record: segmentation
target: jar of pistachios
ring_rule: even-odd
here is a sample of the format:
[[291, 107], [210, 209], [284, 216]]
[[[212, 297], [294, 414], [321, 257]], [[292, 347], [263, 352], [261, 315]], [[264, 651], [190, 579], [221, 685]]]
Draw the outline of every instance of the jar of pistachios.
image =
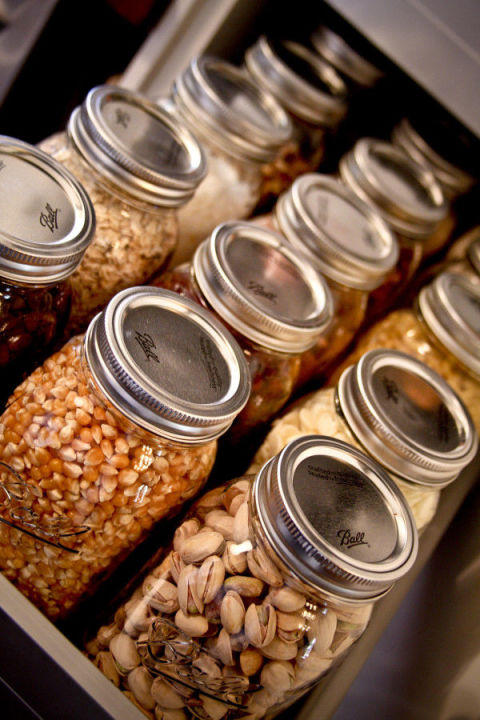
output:
[[297, 700], [342, 659], [367, 626], [373, 606], [414, 563], [418, 541], [412, 517], [401, 493], [383, 470], [367, 456], [342, 441], [308, 435], [294, 441], [254, 475], [246, 476], [212, 491], [197, 502], [188, 518], [175, 530], [172, 547], [161, 564], [150, 573], [128, 602], [117, 611], [113, 624], [102, 626], [87, 648], [101, 670], [152, 718], [171, 708], [184, 711], [184, 717], [213, 718], [271, 717]]
[[302, 435], [314, 433], [340, 439], [366, 452], [385, 468], [402, 492], [411, 508], [418, 531], [422, 530], [433, 518], [439, 501], [441, 489], [455, 480], [463, 468], [473, 460], [478, 446], [477, 433], [470, 414], [458, 396], [442, 377], [422, 362], [407, 354], [395, 350], [379, 349], [366, 352], [356, 364], [345, 369], [335, 387], [324, 388], [300, 399], [276, 421], [253, 459], [249, 472], [255, 472], [293, 439]]
[[95, 226], [94, 210], [87, 194], [81, 185], [64, 167], [36, 148], [13, 138], [0, 136], [0, 368], [1, 372], [0, 407], [4, 405], [9, 395], [25, 376], [46, 358], [62, 335], [70, 313], [72, 288], [70, 280], [93, 237]]
[[177, 209], [190, 199], [205, 174], [206, 166], [203, 152], [193, 136], [178, 119], [173, 117], [142, 96], [122, 88], [107, 85], [92, 89], [81, 106], [75, 109], [70, 117], [66, 133], [61, 133], [40, 144], [71, 171], [84, 185], [94, 205], [97, 219], [95, 239], [72, 278], [73, 298], [71, 318], [68, 329], [70, 335], [84, 330], [95, 314], [102, 309], [114, 294], [125, 288], [146, 282], [150, 276], [165, 265], [175, 248], [178, 234]]
[[161, 519], [174, 513], [204, 485], [216, 456], [217, 438], [225, 432], [248, 398], [251, 383], [246, 362], [236, 341], [211, 314], [181, 296], [154, 288], [136, 287], [117, 294], [89, 326], [85, 336], [75, 336], [18, 387], [0, 421], [0, 567], [3, 573], [52, 620], [66, 616]]

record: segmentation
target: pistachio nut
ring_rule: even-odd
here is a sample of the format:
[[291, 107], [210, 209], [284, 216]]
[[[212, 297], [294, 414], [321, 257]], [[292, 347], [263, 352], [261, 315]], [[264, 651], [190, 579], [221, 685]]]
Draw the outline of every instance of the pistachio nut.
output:
[[240, 653], [239, 660], [240, 666], [243, 674], [249, 677], [256, 674], [262, 666], [264, 659], [262, 655], [258, 650], [251, 648], [247, 648]]
[[361, 626], [362, 630], [365, 628], [369, 621], [372, 612], [373, 604], [366, 604], [368, 605], [351, 606], [347, 607], [346, 605], [334, 605], [332, 606], [339, 621], [353, 624]]
[[197, 592], [200, 600], [205, 604], [210, 603], [215, 597], [222, 586], [225, 575], [225, 569], [224, 564], [218, 556], [212, 555], [205, 559], [197, 571]]
[[239, 508], [247, 499], [247, 495], [243, 493], [238, 493], [231, 501], [227, 509], [230, 515], [233, 517], [236, 515]]
[[150, 691], [153, 698], [159, 707], [166, 710], [173, 710], [182, 709], [184, 706], [184, 701], [181, 695], [175, 690], [162, 677], [156, 677], [152, 683]]
[[317, 654], [321, 654], [328, 650], [332, 644], [336, 632], [337, 624], [337, 616], [330, 608], [322, 608], [314, 617], [313, 619], [309, 619], [306, 632], [309, 643], [313, 643], [314, 650]]
[[348, 633], [341, 633], [337, 632], [332, 643], [330, 648], [332, 652], [334, 657], [337, 657], [347, 650], [355, 641], [358, 637]]
[[213, 656], [221, 661], [223, 665], [230, 666], [235, 664], [233, 657], [232, 649], [229, 634], [223, 627], [216, 638], [211, 638], [206, 641], [206, 648]]
[[200, 521], [196, 518], [191, 518], [184, 521], [175, 531], [173, 538], [173, 547], [175, 551], [179, 552], [182, 544], [185, 539], [192, 536], [196, 534], [200, 528]]
[[185, 539], [180, 550], [180, 555], [182, 559], [186, 564], [194, 563], [201, 563], [206, 558], [211, 555], [222, 555], [225, 545], [225, 541], [222, 534], [213, 530], [209, 530], [205, 532], [200, 532], [192, 536]]
[[306, 600], [304, 595], [287, 586], [273, 589], [268, 595], [268, 600], [279, 610], [283, 612], [295, 612], [300, 610], [304, 607]]
[[199, 694], [199, 699], [202, 704], [202, 711], [207, 714], [204, 716], [210, 719], [208, 720], [221, 720], [226, 714], [230, 710], [230, 706], [206, 695]]
[[256, 577], [262, 580], [272, 587], [281, 587], [284, 581], [280, 571], [263, 549], [259, 546], [255, 546], [252, 550], [247, 553], [247, 561], [250, 572]]
[[180, 555], [177, 551], [172, 551], [169, 556], [170, 558], [170, 573], [174, 582], [178, 583], [179, 574], [184, 566], [185, 568], [185, 564]]
[[214, 509], [223, 507], [223, 497], [224, 491], [222, 487], [218, 487], [211, 490], [204, 494], [194, 505], [193, 509], [196, 515], [201, 519], [203, 519], [207, 513]]
[[213, 600], [209, 603], [205, 605], [204, 612], [205, 616], [210, 623], [220, 623], [220, 610], [223, 597], [225, 593], [222, 587], [217, 593]]
[[284, 613], [280, 611], [277, 611], [277, 636], [286, 642], [298, 642], [304, 635], [306, 628], [306, 624], [305, 620], [301, 615], [293, 613]]
[[177, 585], [178, 603], [182, 611], [187, 615], [195, 615], [203, 613], [204, 605], [199, 596], [197, 588], [197, 567], [191, 564], [184, 566], [180, 573]]
[[222, 558], [226, 570], [230, 575], [243, 574], [247, 568], [247, 553], [240, 548], [244, 547], [232, 541], [227, 541]]
[[248, 607], [245, 616], [245, 632], [250, 642], [254, 647], [261, 648], [270, 644], [274, 638], [276, 630], [276, 614], [275, 610], [271, 604], [267, 604], [257, 605], [253, 603]]
[[145, 579], [142, 586], [142, 590], [144, 594], [144, 600], [146, 599], [149, 605], [156, 610], [165, 613], [172, 613], [178, 611], [179, 604], [178, 600], [177, 589], [174, 584], [162, 578], [157, 578], [152, 575], [148, 575]]
[[192, 668], [194, 668], [195, 674], [201, 675], [203, 674], [209, 677], [221, 677], [222, 674], [220, 666], [215, 659], [203, 651], [192, 663]]
[[101, 649], [108, 648], [111, 639], [118, 633], [120, 628], [114, 623], [110, 624], [101, 626], [98, 632], [97, 631], [96, 639]]
[[125, 604], [126, 616], [123, 631], [135, 638], [142, 632], [146, 631], [150, 624], [150, 611], [149, 607], [144, 600], [134, 600], [132, 599]]
[[243, 627], [243, 624], [245, 616], [245, 607], [241, 596], [235, 591], [229, 590], [223, 598], [220, 609], [220, 617], [222, 625], [229, 634], [239, 633]]
[[182, 609], [179, 609], [175, 616], [175, 623], [177, 627], [191, 637], [199, 637], [205, 634], [208, 629], [208, 621], [203, 615], [188, 615], [184, 613]]
[[137, 666], [140, 664], [140, 658], [137, 651], [135, 640], [125, 633], [121, 632], [112, 638], [109, 645], [109, 649], [114, 659], [118, 671], [120, 675], [126, 675]]
[[307, 654], [301, 649], [297, 655], [296, 664], [295, 686], [301, 685], [316, 679], [325, 673], [330, 667], [332, 663], [332, 658], [322, 657], [313, 651]]
[[229, 513], [222, 509], [216, 509], [209, 512], [205, 517], [205, 522], [206, 526], [216, 531], [221, 533], [226, 540], [231, 540], [233, 536], [233, 528], [234, 518]]
[[267, 662], [262, 669], [260, 680], [261, 685], [274, 694], [281, 695], [291, 689], [293, 685], [295, 676], [295, 671], [293, 665], [288, 661], [281, 661], [280, 660]]
[[297, 654], [297, 646], [291, 643], [287, 643], [275, 636], [271, 642], [267, 645], [262, 647], [261, 650], [262, 654], [268, 658], [274, 660], [291, 660], [295, 658]]
[[99, 651], [95, 658], [94, 663], [97, 667], [116, 687], [120, 687], [120, 677], [112, 654], [107, 650]]
[[169, 553], [162, 561], [160, 564], [153, 569], [151, 574], [155, 577], [160, 578], [167, 580], [171, 578], [171, 553]]
[[224, 582], [224, 588], [227, 590], [234, 590], [243, 597], [252, 598], [258, 597], [262, 592], [264, 588], [264, 583], [260, 579], [242, 575], [234, 575], [227, 578]]
[[234, 517], [233, 528], [233, 540], [237, 543], [241, 543], [247, 540], [251, 539], [250, 514], [249, 506], [248, 502], [243, 502], [239, 507]]
[[145, 667], [139, 666], [132, 670], [128, 675], [127, 680], [127, 684], [139, 704], [146, 710], [153, 710], [156, 704], [151, 694], [151, 689], [153, 678]]
[[[227, 511], [233, 516], [236, 514], [236, 511], [241, 503], [247, 499], [247, 494], [251, 484], [240, 481], [230, 486], [224, 491], [223, 503]], [[246, 483], [248, 485], [248, 489], [244, 489]], [[232, 506], [235, 500], [235, 507]], [[240, 483], [244, 483], [241, 486]]]

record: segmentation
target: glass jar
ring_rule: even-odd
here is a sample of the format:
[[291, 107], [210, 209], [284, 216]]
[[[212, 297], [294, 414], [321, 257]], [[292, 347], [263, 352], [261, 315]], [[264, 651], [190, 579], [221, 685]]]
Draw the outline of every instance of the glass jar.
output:
[[462, 399], [473, 418], [476, 428], [480, 430], [480, 286], [457, 274], [445, 272], [438, 276], [420, 291], [413, 307], [393, 311], [360, 336], [352, 352], [330, 377], [329, 384], [334, 384], [345, 367], [357, 361], [367, 351], [376, 348], [389, 348], [403, 351], [423, 361], [445, 379]]
[[419, 543], [411, 514], [400, 492], [382, 469], [367, 456], [339, 440], [307, 436], [294, 441], [257, 473], [210, 491], [194, 505], [189, 517], [176, 529], [171, 550], [126, 603], [118, 609], [112, 624], [101, 627], [87, 648], [102, 671], [153, 717], [174, 708], [184, 711], [183, 718], [252, 718], [271, 717], [297, 700], [342, 659], [367, 626], [374, 603], [413, 565]]
[[180, 510], [181, 504], [201, 490], [216, 457], [217, 437], [227, 429], [248, 398], [250, 386], [247, 366], [240, 348], [227, 331], [206, 311], [182, 297], [159, 289], [137, 287], [119, 292], [89, 326], [85, 336], [75, 336], [16, 389], [11, 403], [0, 419], [0, 565], [2, 572], [52, 620], [62, 618], [141, 541], [157, 521]]
[[177, 243], [177, 209], [189, 200], [205, 173], [206, 167], [203, 152], [193, 136], [179, 121], [143, 97], [125, 89], [107, 85], [92, 89], [81, 106], [71, 114], [66, 132], [48, 139], [39, 145], [46, 148], [80, 180], [87, 190], [95, 208], [97, 223], [95, 238], [79, 267], [72, 277], [73, 297], [71, 318], [68, 329], [69, 335], [84, 331], [88, 323], [118, 291], [145, 282], [166, 264]]
[[262, 166], [275, 158], [279, 149], [289, 142], [293, 130], [288, 116], [271, 95], [264, 92], [240, 69], [218, 58], [203, 56], [194, 59], [174, 83], [171, 95], [171, 112], [182, 119], [200, 141], [207, 157], [209, 171], [194, 197], [179, 213], [179, 238], [177, 248], [170, 262], [171, 267], [191, 259], [197, 246], [217, 225], [226, 221], [247, 219], [259, 201], [262, 179]]
[[322, 61], [317, 55], [298, 43], [289, 41], [276, 41], [262, 36], [245, 53], [245, 67], [256, 83], [266, 91], [271, 93], [289, 115], [293, 129], [291, 142], [282, 148], [274, 162], [263, 168], [264, 179], [259, 207], [269, 206], [301, 174], [318, 169], [329, 152], [336, 131], [347, 111], [347, 89], [343, 81], [332, 66]]
[[478, 446], [478, 436], [471, 418], [463, 403], [444, 379], [422, 362], [397, 350], [379, 349], [366, 352], [357, 363], [344, 370], [335, 388], [323, 388], [300, 399], [275, 422], [255, 456], [248, 472], [255, 472], [294, 438], [309, 434], [317, 434], [340, 439], [364, 451], [382, 465], [405, 496], [414, 517], [419, 532], [433, 519], [438, 503], [441, 489], [455, 480], [463, 468], [473, 460]]
[[311, 380], [321, 381], [326, 378], [329, 367], [339, 359], [349, 346], [365, 319], [369, 294], [383, 283], [398, 260], [398, 242], [387, 225], [373, 208], [365, 203], [340, 181], [328, 176], [316, 174], [305, 174], [294, 182], [291, 188], [279, 197], [271, 216], [264, 216], [255, 220], [270, 225], [282, 234], [295, 250], [303, 252], [325, 279], [332, 293], [335, 310], [329, 331], [318, 338], [317, 343], [302, 355], [301, 367], [296, 387], [300, 388]]
[[1, 408], [19, 382], [49, 355], [56, 341], [61, 337], [70, 313], [71, 291], [70, 277], [77, 267], [93, 237], [95, 226], [95, 217], [92, 205], [84, 189], [64, 168], [38, 149], [14, 138], [0, 136], [0, 365], [2, 376], [0, 399]]
[[193, 299], [214, 312], [236, 337], [246, 356], [252, 381], [252, 391], [248, 403], [236, 419], [227, 436], [232, 440], [239, 440], [269, 420], [287, 401], [291, 395], [297, 379], [301, 356], [327, 329], [332, 319], [333, 304], [330, 292], [324, 280], [304, 256], [289, 248], [280, 235], [249, 222], [232, 222], [221, 225], [198, 247], [191, 264], [184, 264], [165, 273], [152, 281], [155, 285], [175, 291]]
[[390, 143], [370, 138], [362, 138], [341, 159], [339, 169], [341, 178], [360, 198], [374, 206], [396, 235], [399, 247], [399, 260], [386, 282], [370, 295], [368, 313], [370, 318], [381, 316], [399, 300], [418, 269], [422, 260], [438, 250], [445, 240], [438, 231], [448, 214], [448, 203], [438, 183], [431, 172], [423, 168]]

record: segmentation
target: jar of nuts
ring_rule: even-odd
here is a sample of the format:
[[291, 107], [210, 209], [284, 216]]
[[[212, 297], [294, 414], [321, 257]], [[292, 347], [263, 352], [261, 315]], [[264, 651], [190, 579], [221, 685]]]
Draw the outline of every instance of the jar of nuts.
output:
[[298, 699], [343, 658], [367, 626], [373, 605], [413, 564], [419, 543], [409, 508], [393, 482], [375, 462], [343, 441], [309, 435], [295, 440], [257, 472], [211, 491], [197, 502], [188, 518], [176, 529], [171, 550], [118, 611], [112, 624], [102, 626], [87, 648], [99, 668], [152, 718], [175, 709], [184, 718], [252, 718], [271, 717]]
[[329, 367], [339, 359], [346, 350], [365, 320], [369, 294], [383, 283], [398, 260], [398, 243], [388, 226], [374, 209], [363, 201], [341, 182], [333, 177], [310, 173], [296, 179], [291, 188], [280, 196], [271, 214], [258, 217], [255, 221], [279, 231], [293, 248], [304, 253], [326, 280], [334, 299], [335, 312], [328, 333], [319, 337], [316, 344], [302, 355], [301, 368], [295, 387], [299, 388], [312, 380], [320, 381], [325, 379]]
[[89, 326], [86, 335], [74, 337], [18, 387], [0, 421], [0, 566], [4, 574], [53, 620], [63, 617], [134, 547], [160, 519], [174, 513], [204, 485], [216, 456], [217, 440], [249, 398], [250, 382], [244, 355], [234, 339], [212, 315], [184, 297], [154, 288], [136, 287], [117, 294]]
[[250, 216], [260, 197], [262, 178], [262, 166], [275, 158], [279, 149], [289, 142], [292, 130], [288, 115], [270, 94], [264, 92], [240, 69], [218, 58], [203, 56], [194, 59], [174, 83], [169, 101], [176, 117], [180, 117], [198, 138], [207, 156], [208, 166], [207, 176], [192, 199], [179, 213], [179, 242], [169, 266], [174, 266], [190, 259], [197, 246], [217, 225], [226, 221], [246, 219]]
[[265, 90], [271, 93], [289, 114], [293, 129], [291, 142], [281, 149], [274, 162], [263, 168], [264, 179], [259, 206], [271, 205], [278, 195], [289, 187], [295, 178], [304, 173], [316, 170], [329, 154], [329, 146], [334, 142], [335, 134], [347, 111], [347, 88], [335, 69], [306, 47], [291, 41], [276, 41], [262, 36], [245, 53], [245, 67], [256, 83]]
[[96, 235], [80, 266], [72, 276], [73, 298], [71, 318], [68, 329], [69, 335], [84, 331], [89, 321], [103, 308], [113, 295], [122, 289], [143, 283], [166, 264], [176, 245], [178, 232], [177, 216], [178, 208], [190, 199], [205, 174], [206, 166], [203, 152], [193, 136], [181, 122], [143, 97], [125, 89], [107, 85], [92, 89], [81, 106], [75, 109], [70, 117], [66, 133], [57, 134], [40, 144], [71, 171], [85, 186], [94, 205], [97, 219]]
[[357, 363], [344, 370], [335, 388], [330, 387], [314, 392], [299, 400], [275, 422], [255, 456], [248, 472], [254, 472], [296, 437], [313, 433], [343, 440], [366, 452], [385, 468], [402, 492], [412, 511], [419, 532], [433, 519], [438, 504], [441, 489], [455, 480], [463, 468], [473, 460], [478, 446], [478, 437], [471, 416], [458, 396], [442, 377], [418, 359], [395, 350], [379, 349], [366, 352]]
[[396, 265], [385, 282], [370, 295], [368, 313], [370, 318], [381, 316], [400, 299], [420, 265], [421, 261], [437, 251], [446, 242], [448, 235], [443, 232], [442, 223], [448, 219], [448, 203], [440, 186], [431, 172], [414, 162], [402, 151], [390, 143], [370, 138], [362, 138], [341, 159], [339, 169], [341, 178], [360, 198], [374, 206], [396, 235], [399, 246], [399, 258]]
[[62, 166], [34, 147], [14, 138], [0, 136], [0, 364], [2, 376], [0, 399], [1, 408], [18, 383], [49, 355], [54, 344], [61, 337], [69, 316], [71, 301], [71, 286], [70, 279], [92, 239], [95, 228], [95, 217], [93, 207], [83, 187]]
[[252, 383], [252, 391], [248, 402], [233, 424], [228, 434], [230, 440], [239, 441], [268, 421], [288, 400], [295, 386], [302, 356], [327, 330], [332, 320], [333, 304], [329, 289], [322, 277], [309, 263], [307, 258], [290, 248], [277, 233], [248, 222], [233, 222], [220, 225], [198, 248], [191, 263], [185, 263], [152, 280], [154, 284], [186, 295], [214, 312], [235, 336], [242, 348], [249, 366]]
[[470, 413], [477, 429], [480, 433], [480, 285], [458, 274], [445, 272], [439, 275], [419, 292], [413, 307], [393, 311], [360, 336], [353, 350], [330, 377], [329, 384], [335, 384], [344, 368], [358, 361], [366, 351], [378, 348], [390, 348], [405, 352], [424, 362], [447, 381], [463, 401]]

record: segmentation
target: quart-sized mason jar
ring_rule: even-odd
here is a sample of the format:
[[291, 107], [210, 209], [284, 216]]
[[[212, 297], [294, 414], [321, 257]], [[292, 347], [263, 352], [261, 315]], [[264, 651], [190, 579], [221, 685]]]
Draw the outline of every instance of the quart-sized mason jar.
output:
[[411, 356], [396, 350], [380, 349], [366, 352], [356, 364], [345, 369], [335, 387], [323, 388], [300, 399], [275, 422], [254, 457], [248, 472], [255, 472], [292, 440], [300, 436], [314, 433], [342, 440], [353, 445], [369, 455], [384, 467], [402, 492], [412, 511], [418, 532], [422, 530], [434, 517], [442, 489], [456, 479], [461, 471], [473, 460], [478, 447], [478, 436], [470, 414], [458, 396], [441, 376], [422, 362]]
[[309, 435], [294, 441], [257, 472], [211, 491], [195, 504], [190, 515], [175, 531], [171, 551], [116, 614], [113, 623], [101, 627], [87, 648], [99, 668], [152, 718], [176, 708], [179, 718], [258, 718], [274, 716], [304, 694], [346, 655], [367, 626], [373, 606], [411, 567], [416, 557], [418, 542], [414, 521], [403, 497], [387, 474], [371, 459], [343, 441]]
[[159, 520], [174, 513], [202, 488], [216, 458], [217, 440], [249, 398], [250, 380], [244, 356], [234, 339], [212, 315], [184, 297], [154, 288], [136, 287], [118, 293], [90, 325], [85, 336], [75, 336], [18, 387], [11, 403], [0, 419], [0, 566], [3, 573], [42, 611], [55, 621], [68, 613], [136, 546]]
[[261, 90], [244, 71], [218, 58], [202, 56], [192, 60], [188, 67], [176, 79], [171, 92], [172, 113], [184, 121], [201, 143], [208, 160], [208, 172], [194, 197], [179, 213], [179, 239], [177, 248], [170, 262], [170, 268], [190, 259], [198, 244], [207, 237], [218, 224], [228, 221], [248, 218], [259, 201], [262, 183], [262, 166], [274, 160], [279, 150], [291, 140], [292, 128], [288, 115], [271, 95]]
[[281, 149], [275, 161], [263, 169], [264, 179], [259, 207], [269, 206], [300, 174], [317, 170], [329, 153], [329, 146], [334, 143], [336, 130], [347, 112], [347, 89], [343, 81], [332, 66], [326, 63], [308, 48], [291, 41], [276, 41], [262, 36], [245, 53], [245, 67], [256, 83], [274, 97], [289, 114], [293, 129], [291, 142]]
[[390, 143], [372, 138], [362, 138], [342, 157], [339, 167], [340, 178], [362, 199], [374, 206], [395, 234], [399, 245], [399, 260], [386, 282], [370, 295], [368, 313], [370, 318], [382, 315], [399, 300], [420, 266], [420, 262], [439, 249], [446, 239], [441, 226], [448, 214], [448, 203], [439, 184], [431, 172], [414, 162], [402, 151]]
[[210, 310], [227, 326], [242, 347], [249, 367], [252, 383], [251, 395], [245, 407], [236, 419], [227, 436], [233, 441], [240, 440], [273, 417], [291, 396], [297, 380], [302, 354], [314, 344], [319, 336], [327, 332], [333, 316], [333, 301], [326, 282], [305, 257], [288, 246], [279, 234], [247, 222], [233, 222], [220, 225], [197, 249], [191, 263], [185, 263], [153, 279], [154, 284], [189, 297]]
[[20, 381], [48, 356], [54, 345], [61, 337], [70, 313], [72, 291], [70, 277], [80, 262], [93, 236], [95, 228], [95, 214], [88, 196], [78, 181], [58, 163], [36, 148], [17, 139], [0, 135], [0, 366], [1, 374], [0, 407], [3, 407], [9, 395]]
[[364, 322], [369, 294], [382, 284], [396, 265], [399, 253], [397, 240], [387, 225], [373, 208], [362, 200], [342, 182], [332, 177], [309, 173], [295, 180], [291, 188], [280, 196], [271, 215], [258, 217], [255, 221], [279, 231], [296, 251], [304, 253], [325, 279], [333, 296], [335, 309], [329, 331], [318, 338], [317, 343], [302, 355], [301, 367], [296, 386], [300, 388], [310, 380], [325, 380], [330, 366], [341, 358]]
[[178, 233], [177, 209], [190, 199], [206, 172], [205, 156], [197, 141], [181, 122], [142, 96], [123, 88], [106, 85], [91, 89], [81, 106], [76, 108], [70, 116], [66, 133], [61, 133], [40, 144], [48, 150], [80, 180], [87, 190], [95, 208], [97, 223], [95, 238], [78, 269], [72, 276], [73, 298], [69, 335], [84, 331], [88, 323], [119, 290], [146, 282], [153, 274], [165, 266], [176, 245]]
[[446, 380], [463, 401], [472, 417], [477, 429], [480, 433], [480, 286], [461, 275], [445, 272], [436, 277], [430, 284], [421, 289], [413, 306], [391, 312], [360, 336], [353, 350], [330, 377], [329, 384], [334, 385], [344, 368], [358, 361], [365, 352], [377, 348], [389, 348], [403, 351], [424, 362]]

